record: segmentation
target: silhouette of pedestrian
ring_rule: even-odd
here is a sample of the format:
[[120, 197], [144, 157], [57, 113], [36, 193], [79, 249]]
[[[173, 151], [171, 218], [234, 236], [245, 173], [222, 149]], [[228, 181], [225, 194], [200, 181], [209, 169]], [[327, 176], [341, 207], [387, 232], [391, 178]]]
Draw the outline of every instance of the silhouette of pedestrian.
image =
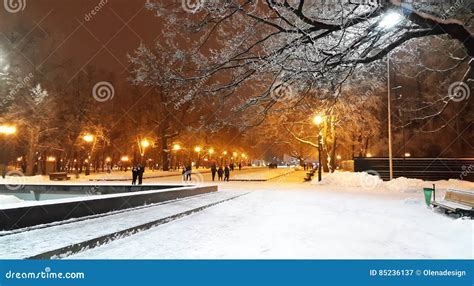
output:
[[136, 185], [138, 176], [138, 169], [135, 165], [132, 169], [132, 185]]
[[138, 184], [141, 185], [142, 185], [144, 172], [145, 172], [145, 167], [143, 165], [139, 165], [138, 170]]
[[218, 174], [218, 179], [220, 182], [223, 178], [224, 171], [222, 167], [223, 166], [220, 166], [217, 172]]
[[214, 163], [211, 167], [212, 181], [215, 181], [215, 177], [217, 172], [217, 168], [215, 164]]
[[186, 168], [186, 181], [191, 181], [192, 179], [192, 166], [190, 165], [189, 164]]
[[224, 170], [224, 181], [227, 181], [228, 183], [230, 176], [230, 169], [227, 165]]
[[187, 169], [184, 165], [183, 167], [182, 173], [183, 179], [183, 181], [187, 181], [187, 172], [186, 174], [187, 170]]

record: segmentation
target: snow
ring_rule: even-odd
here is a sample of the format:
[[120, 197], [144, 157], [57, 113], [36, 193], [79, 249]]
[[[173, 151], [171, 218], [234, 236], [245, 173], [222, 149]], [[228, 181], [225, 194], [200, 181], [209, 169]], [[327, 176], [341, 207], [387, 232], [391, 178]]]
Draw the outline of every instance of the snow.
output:
[[69, 220], [67, 224], [60, 224], [54, 223], [49, 227], [45, 228], [46, 225], [36, 227], [27, 232], [20, 232], [16, 231], [6, 232], [0, 232], [0, 253], [1, 259], [22, 259], [85, 241], [109, 234], [117, 232], [160, 219], [179, 213], [185, 212], [201, 206], [224, 200], [236, 195], [227, 191], [226, 193], [216, 193], [206, 194], [188, 198], [161, 203], [145, 207], [138, 207], [131, 210], [114, 212], [107, 215], [100, 215], [92, 216], [86, 220], [82, 218]]
[[7, 204], [15, 204], [23, 202], [24, 201], [14, 196], [8, 195], [0, 195], [0, 205]]
[[426, 207], [422, 193], [396, 192], [383, 186], [370, 191], [361, 185], [355, 187], [328, 185], [316, 185], [300, 183], [305, 172], [294, 172], [283, 180], [261, 183], [229, 184], [220, 186], [223, 191], [235, 191], [243, 188], [251, 190], [249, 194], [190, 216], [111, 243], [107, 245], [72, 256], [73, 259], [118, 259], [122, 258], [141, 259], [344, 259], [405, 259], [423, 259], [427, 258], [448, 259], [473, 259], [473, 221], [450, 217]]
[[[433, 182], [401, 178], [386, 183], [367, 174], [338, 172], [333, 174], [323, 174], [323, 182], [304, 183], [305, 171], [295, 171], [282, 177], [265, 182], [210, 182], [210, 174], [203, 174], [201, 184], [218, 184], [220, 197], [248, 193], [243, 196], [171, 222], [68, 257], [75, 259], [286, 259], [474, 259], [474, 221], [446, 215], [425, 205], [422, 187], [432, 187]], [[145, 209], [35, 230], [11, 236], [0, 237], [0, 257], [24, 257], [96, 237], [157, 218], [185, 210], [188, 203], [177, 201], [154, 208]], [[474, 192], [474, 183], [459, 180], [435, 181], [437, 189], [458, 188]], [[181, 177], [148, 179], [147, 183], [180, 183]], [[201, 198], [195, 198], [192, 208], [207, 203]]]
[[469, 190], [474, 191], [474, 183], [467, 181], [451, 179], [432, 182], [415, 179], [400, 177], [388, 182], [385, 182], [376, 175], [365, 172], [345, 172], [338, 171], [328, 174], [324, 174], [322, 181], [318, 183], [317, 178], [312, 181], [312, 184], [317, 185], [329, 186], [352, 187], [359, 187], [368, 190], [406, 192], [406, 193], [413, 192], [419, 192], [423, 191], [423, 188], [431, 188], [435, 184], [437, 190], [455, 189], [464, 190]]

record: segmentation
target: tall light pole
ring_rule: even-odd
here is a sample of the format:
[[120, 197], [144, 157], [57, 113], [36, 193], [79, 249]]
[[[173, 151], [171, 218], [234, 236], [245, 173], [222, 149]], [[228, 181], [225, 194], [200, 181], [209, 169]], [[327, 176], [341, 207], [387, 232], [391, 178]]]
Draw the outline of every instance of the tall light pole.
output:
[[199, 147], [195, 147], [194, 151], [197, 153], [196, 168], [197, 169], [199, 168], [200, 162], [200, 153], [202, 149], [202, 148], [198, 146]]
[[[388, 112], [388, 127], [389, 161], [389, 175], [391, 181], [393, 178], [393, 162], [392, 143], [392, 139], [391, 116], [391, 93], [390, 70], [390, 51], [387, 54], [387, 90], [388, 102], [387, 106]], [[385, 30], [389, 30], [395, 27], [399, 23], [400, 23], [402, 19], [402, 15], [398, 13], [394, 12], [389, 12], [383, 17], [379, 23], [379, 28]]]
[[322, 169], [321, 150], [321, 138], [320, 125], [321, 125], [323, 121], [323, 117], [319, 115], [316, 115], [313, 120], [314, 122], [318, 128], [318, 134], [317, 139], [318, 137], [318, 181], [319, 183], [322, 179], [322, 172], [321, 167]]
[[[86, 169], [85, 174], [86, 176], [90, 175], [90, 166], [92, 158], [92, 154], [94, 149], [94, 144], [92, 144], [91, 151], [88, 156], [88, 159], [85, 160], [86, 165]], [[86, 143], [91, 144], [89, 143], [94, 143], [95, 139], [95, 137], [94, 136], [90, 134], [87, 134], [83, 136], [83, 139]]]
[[150, 140], [149, 142], [146, 138], [144, 139], [140, 142], [141, 151], [140, 149], [141, 153], [140, 151], [141, 158], [140, 159], [140, 163], [143, 164], [143, 158], [145, 155], [146, 150], [150, 145]]

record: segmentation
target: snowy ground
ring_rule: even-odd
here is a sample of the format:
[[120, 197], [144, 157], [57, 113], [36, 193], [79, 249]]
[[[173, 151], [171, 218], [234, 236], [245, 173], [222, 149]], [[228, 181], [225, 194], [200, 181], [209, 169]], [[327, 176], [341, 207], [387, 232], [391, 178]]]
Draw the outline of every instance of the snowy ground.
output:
[[[129, 258], [144, 259], [178, 259], [195, 258], [202, 259], [263, 258], [306, 258], [310, 259], [327, 258], [474, 258], [474, 221], [450, 217], [426, 207], [421, 189], [425, 187], [431, 187], [432, 183], [415, 180], [400, 179], [390, 183], [383, 183], [372, 178], [350, 173], [327, 175], [322, 183], [302, 183], [305, 171], [298, 171], [266, 182], [218, 182], [221, 193], [249, 194], [160, 226], [69, 257], [75, 259], [125, 259]], [[438, 196], [442, 196], [443, 190], [451, 187], [474, 191], [474, 183], [451, 180], [437, 183]], [[179, 177], [151, 179], [146, 183], [168, 183], [179, 182]], [[23, 233], [19, 243], [33, 239], [34, 233]], [[112, 227], [115, 218], [111, 216], [103, 226]], [[209, 184], [210, 175], [203, 174], [203, 184]], [[93, 227], [87, 237], [96, 235]], [[28, 246], [22, 249], [28, 253]], [[97, 233], [103, 227], [97, 227]], [[74, 235], [69, 232], [68, 237]]]

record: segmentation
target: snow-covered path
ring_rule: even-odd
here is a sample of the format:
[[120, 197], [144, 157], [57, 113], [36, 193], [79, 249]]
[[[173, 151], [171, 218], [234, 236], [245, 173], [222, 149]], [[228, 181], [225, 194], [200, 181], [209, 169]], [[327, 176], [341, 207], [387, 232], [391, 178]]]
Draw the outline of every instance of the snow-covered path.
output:
[[474, 258], [474, 226], [472, 220], [455, 219], [433, 211], [424, 205], [422, 193], [411, 193], [366, 191], [360, 188], [334, 188], [330, 186], [317, 186], [301, 183], [302, 172], [297, 172], [284, 178], [264, 183], [232, 183], [220, 186], [224, 192], [235, 190], [251, 190], [250, 194], [184, 218], [76, 255], [70, 258], [113, 258], [172, 259], [197, 258], [201, 259], [214, 258], [222, 259], [241, 258], [307, 258], [311, 259], [328, 258]]

